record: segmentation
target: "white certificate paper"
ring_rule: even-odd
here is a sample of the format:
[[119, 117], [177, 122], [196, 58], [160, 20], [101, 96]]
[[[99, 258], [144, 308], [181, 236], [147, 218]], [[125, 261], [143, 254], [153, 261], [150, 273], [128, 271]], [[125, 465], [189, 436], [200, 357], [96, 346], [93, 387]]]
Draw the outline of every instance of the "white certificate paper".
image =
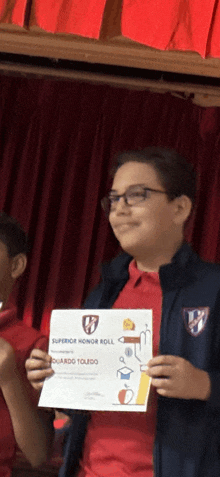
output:
[[49, 353], [52, 357], [52, 367], [55, 372], [53, 376], [45, 381], [38, 406], [46, 407], [104, 411], [146, 411], [147, 402], [150, 388], [150, 379], [146, 374], [146, 364], [152, 356], [152, 310], [135, 309], [86, 310], [71, 309], [67, 310], [54, 310], [51, 315]]

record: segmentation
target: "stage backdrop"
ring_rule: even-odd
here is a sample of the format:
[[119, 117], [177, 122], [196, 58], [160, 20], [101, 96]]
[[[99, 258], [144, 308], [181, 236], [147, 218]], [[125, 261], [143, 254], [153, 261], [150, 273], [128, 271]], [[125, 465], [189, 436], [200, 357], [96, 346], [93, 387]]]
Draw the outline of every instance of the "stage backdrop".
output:
[[26, 323], [31, 324], [47, 333], [50, 313], [53, 308], [80, 307], [89, 290], [96, 284], [99, 278], [99, 263], [113, 256], [118, 247], [100, 207], [100, 200], [109, 186], [108, 175], [114, 153], [131, 148], [159, 145], [174, 148], [194, 164], [199, 176], [199, 190], [194, 217], [187, 234], [195, 249], [203, 258], [214, 261], [220, 261], [220, 111], [216, 108], [205, 109], [170, 94], [157, 94], [144, 91], [134, 91], [101, 85], [6, 77], [0, 77], [0, 153], [1, 163], [0, 186], [0, 208], [17, 219], [29, 234], [32, 245], [28, 268], [17, 289], [15, 297], [19, 306], [19, 313]]

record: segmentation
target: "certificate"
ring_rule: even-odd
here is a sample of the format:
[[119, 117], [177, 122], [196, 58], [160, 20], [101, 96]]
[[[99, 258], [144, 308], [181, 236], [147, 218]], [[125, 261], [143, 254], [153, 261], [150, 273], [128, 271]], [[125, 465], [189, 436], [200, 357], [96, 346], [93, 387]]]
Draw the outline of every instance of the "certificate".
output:
[[40, 397], [39, 406], [47, 407], [103, 411], [146, 411], [147, 402], [150, 388], [150, 379], [146, 373], [146, 364], [152, 356], [152, 310], [139, 309], [81, 310], [70, 309], [66, 310], [53, 310], [51, 318], [49, 348], [49, 353], [52, 358], [52, 367], [54, 371], [54, 375], [45, 381]]

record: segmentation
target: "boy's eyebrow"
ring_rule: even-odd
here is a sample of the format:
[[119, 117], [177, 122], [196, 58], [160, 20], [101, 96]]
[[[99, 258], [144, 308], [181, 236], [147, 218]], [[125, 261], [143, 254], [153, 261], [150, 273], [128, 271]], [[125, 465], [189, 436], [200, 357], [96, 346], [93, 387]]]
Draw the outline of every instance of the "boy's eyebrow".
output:
[[[137, 183], [139, 184], [133, 184], [129, 186], [126, 190], [129, 190], [130, 188], [137, 187], [142, 187], [147, 188], [146, 184], [141, 184]], [[112, 189], [108, 192], [111, 193], [117, 193], [117, 190], [113, 189]]]

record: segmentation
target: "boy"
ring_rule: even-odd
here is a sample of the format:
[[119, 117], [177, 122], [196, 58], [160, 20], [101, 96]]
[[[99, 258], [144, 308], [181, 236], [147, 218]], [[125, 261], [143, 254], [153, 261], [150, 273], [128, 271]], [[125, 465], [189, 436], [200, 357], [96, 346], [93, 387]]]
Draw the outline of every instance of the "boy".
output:
[[[9, 297], [15, 282], [25, 270], [27, 261], [27, 238], [24, 232], [16, 221], [5, 214], [1, 212], [0, 217], [0, 423], [0, 477], [10, 477], [17, 445], [18, 445], [28, 460], [34, 467], [43, 463], [46, 459], [51, 432], [46, 437], [46, 430], [47, 414], [41, 411], [41, 419], [36, 409], [37, 395], [31, 387], [26, 378], [24, 363], [33, 347], [47, 350], [47, 339], [34, 329], [28, 327], [17, 318], [16, 308], [9, 303]], [[40, 422], [43, 417], [44, 423]]]
[[[102, 270], [102, 281], [87, 299], [84, 306], [89, 309], [120, 308], [144, 308], [153, 310], [153, 357], [148, 364], [148, 374], [152, 379], [151, 400], [147, 413], [92, 412], [90, 420], [86, 422], [86, 417], [73, 412], [73, 421], [66, 444], [65, 453], [65, 463], [59, 474], [66, 477], [73, 475], [76, 469], [79, 443], [85, 435], [82, 458], [77, 476], [82, 477], [214, 477], [220, 476], [220, 319], [220, 266], [203, 262], [184, 241], [184, 226], [190, 215], [195, 196], [195, 176], [191, 166], [177, 152], [157, 147], [150, 147], [143, 150], [125, 152], [119, 156], [111, 190], [103, 204], [114, 233], [125, 253], [118, 256]], [[50, 359], [46, 353], [34, 349], [27, 363], [28, 376], [33, 385], [39, 389], [45, 377], [51, 375], [53, 371], [48, 366]]]

